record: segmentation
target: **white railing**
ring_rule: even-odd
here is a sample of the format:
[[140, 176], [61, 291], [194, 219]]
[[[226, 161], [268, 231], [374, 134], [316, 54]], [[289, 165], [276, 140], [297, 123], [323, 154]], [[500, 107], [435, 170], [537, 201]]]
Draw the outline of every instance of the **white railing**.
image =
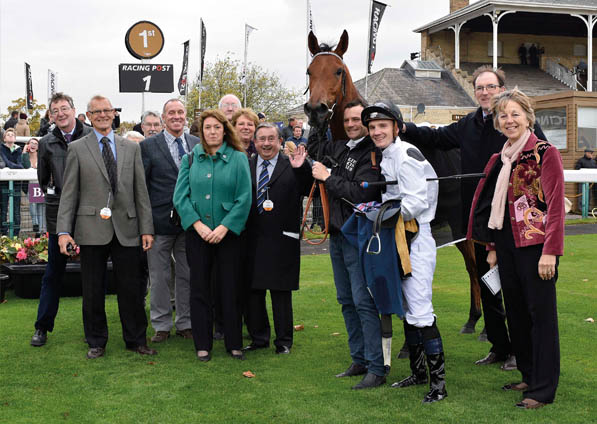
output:
[[546, 59], [545, 64], [545, 72], [572, 89], [577, 91], [577, 80], [573, 72], [572, 72], [565, 67], [559, 63], [551, 59]]

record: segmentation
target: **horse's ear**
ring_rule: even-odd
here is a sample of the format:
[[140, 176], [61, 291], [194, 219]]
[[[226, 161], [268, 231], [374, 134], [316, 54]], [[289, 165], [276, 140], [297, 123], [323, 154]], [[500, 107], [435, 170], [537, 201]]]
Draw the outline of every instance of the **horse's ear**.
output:
[[346, 30], [344, 30], [341, 37], [339, 42], [334, 52], [340, 56], [341, 57], [343, 57], [343, 54], [347, 51], [349, 39], [348, 34]]
[[308, 48], [312, 55], [314, 55], [320, 52], [320, 49], [317, 37], [314, 35], [313, 31], [310, 31], [308, 37]]

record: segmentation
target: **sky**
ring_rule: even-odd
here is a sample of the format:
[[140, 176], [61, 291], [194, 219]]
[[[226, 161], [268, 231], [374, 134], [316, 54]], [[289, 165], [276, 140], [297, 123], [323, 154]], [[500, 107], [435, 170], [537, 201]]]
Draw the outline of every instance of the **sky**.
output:
[[[136, 21], [147, 20], [153, 22], [163, 31], [165, 43], [162, 52], [149, 62], [156, 64], [173, 64], [175, 91], [182, 65], [183, 43], [190, 39], [189, 81], [195, 79], [199, 70], [199, 19], [203, 19], [207, 32], [206, 62], [212, 62], [229, 54], [242, 62], [244, 53], [244, 27], [246, 23], [258, 29], [250, 34], [248, 61], [277, 74], [288, 88], [304, 89], [306, 85], [306, 0], [180, 0], [168, 2], [129, 0], [78, 1], [56, 0], [51, 1], [31, 0], [27, 2], [12, 0], [0, 0], [0, 111], [5, 114], [12, 99], [25, 96], [24, 61], [31, 65], [34, 95], [38, 103], [47, 104], [47, 76], [48, 68], [58, 73], [57, 88], [73, 97], [78, 112], [84, 112], [88, 101], [93, 95], [101, 94], [109, 98], [115, 107], [122, 107], [122, 120], [137, 121], [142, 111], [141, 93], [119, 93], [118, 64], [141, 62], [128, 53], [124, 40], [127, 31]], [[379, 30], [376, 58], [372, 69], [373, 73], [386, 67], [399, 67], [411, 52], [420, 51], [420, 36], [412, 30], [449, 14], [449, 0], [389, 0]], [[344, 58], [355, 81], [365, 76], [370, 0], [311, 0], [314, 28], [320, 42], [336, 43], [345, 28], [349, 34], [349, 46]], [[178, 95], [178, 91], [171, 94], [149, 93], [145, 95], [145, 109], [159, 111], [166, 100]]]

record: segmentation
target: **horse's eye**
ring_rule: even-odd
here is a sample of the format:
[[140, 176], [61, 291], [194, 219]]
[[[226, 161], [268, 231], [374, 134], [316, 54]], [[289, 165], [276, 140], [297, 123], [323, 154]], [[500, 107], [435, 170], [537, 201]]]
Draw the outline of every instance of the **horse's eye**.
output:
[[308, 75], [310, 75], [310, 72], [308, 68], [306, 71], [307, 76]]
[[343, 71], [342, 68], [340, 68], [336, 71], [336, 75], [339, 76], [341, 75]]

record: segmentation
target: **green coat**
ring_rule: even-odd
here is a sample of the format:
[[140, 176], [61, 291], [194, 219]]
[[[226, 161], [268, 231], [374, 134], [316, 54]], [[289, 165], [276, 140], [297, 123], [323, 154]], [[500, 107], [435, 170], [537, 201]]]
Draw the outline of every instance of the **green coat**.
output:
[[220, 224], [239, 236], [244, 229], [252, 202], [251, 180], [247, 156], [244, 152], [236, 151], [224, 141], [214, 156], [209, 156], [204, 150], [202, 145], [198, 144], [193, 148], [194, 158], [189, 170], [188, 155], [183, 156], [173, 198], [173, 202], [181, 219], [182, 226], [186, 230], [195, 222], [199, 220], [213, 230]]

